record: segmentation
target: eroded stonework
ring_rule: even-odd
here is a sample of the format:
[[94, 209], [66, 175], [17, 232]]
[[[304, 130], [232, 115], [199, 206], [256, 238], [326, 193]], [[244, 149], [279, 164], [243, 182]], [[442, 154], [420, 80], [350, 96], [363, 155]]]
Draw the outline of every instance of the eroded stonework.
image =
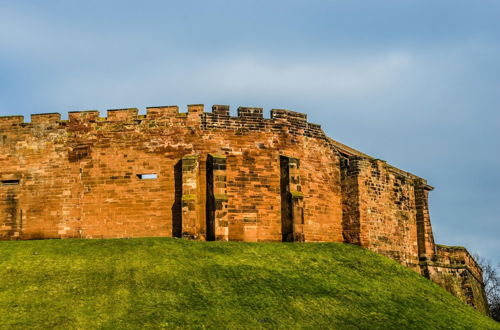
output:
[[483, 313], [487, 313], [481, 269], [464, 248], [438, 246], [434, 242], [428, 207], [428, 192], [432, 190], [425, 180], [346, 146], [327, 137], [318, 124], [308, 123], [306, 115], [287, 110], [273, 109], [269, 119], [264, 118], [262, 108], [239, 107], [237, 117], [229, 116], [229, 106], [213, 105], [211, 114], [204, 112], [203, 105], [189, 105], [187, 113], [180, 113], [177, 106], [147, 108], [147, 115], [138, 115], [138, 109], [108, 110], [106, 119], [96, 111], [71, 112], [67, 121], [58, 114], [32, 114], [30, 123], [25, 123], [22, 116], [0, 117], [0, 239], [95, 238], [170, 236], [209, 240], [339, 242], [357, 244], [391, 258], [431, 279]]

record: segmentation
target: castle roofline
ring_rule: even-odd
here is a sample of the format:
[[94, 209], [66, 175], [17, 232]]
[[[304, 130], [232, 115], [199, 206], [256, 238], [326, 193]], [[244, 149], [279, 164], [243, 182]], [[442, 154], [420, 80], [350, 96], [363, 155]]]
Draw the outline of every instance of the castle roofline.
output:
[[[255, 125], [255, 120], [267, 122], [281, 123], [282, 127], [289, 127], [288, 132], [294, 134], [303, 131], [308, 136], [325, 140], [339, 153], [347, 157], [359, 157], [374, 161], [384, 161], [373, 157], [326, 136], [320, 125], [307, 122], [307, 114], [286, 109], [270, 109], [270, 118], [264, 118], [263, 108], [241, 106], [237, 108], [238, 117], [230, 117], [230, 105], [212, 105], [212, 112], [203, 112], [204, 104], [188, 104], [188, 113], [203, 115], [201, 120], [205, 123], [203, 128], [233, 128], [217, 124], [218, 116], [244, 121], [249, 121], [250, 125]], [[133, 107], [107, 110], [107, 117], [100, 117], [99, 110], [68, 111], [70, 120], [87, 121], [93, 122], [98, 121], [102, 123], [106, 122], [154, 120], [176, 116], [185, 118], [186, 113], [180, 113], [177, 105], [146, 107], [146, 115], [139, 116], [139, 109]], [[60, 113], [55, 112], [51, 113], [37, 113], [31, 115], [31, 124], [53, 124], [67, 122], [62, 120]], [[16, 126], [30, 124], [24, 122], [24, 116], [18, 115], [0, 116], [0, 126]], [[407, 177], [420, 180], [425, 189], [430, 190], [435, 189], [427, 184], [426, 180], [409, 172], [404, 171], [387, 163], [387, 165], [394, 173]]]

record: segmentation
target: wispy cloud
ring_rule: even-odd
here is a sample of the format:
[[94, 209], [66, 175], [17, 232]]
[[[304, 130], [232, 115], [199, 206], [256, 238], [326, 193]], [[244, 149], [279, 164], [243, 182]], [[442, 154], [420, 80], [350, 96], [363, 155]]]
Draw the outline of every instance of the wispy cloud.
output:
[[71, 104], [86, 103], [94, 99], [111, 103], [135, 102], [142, 105], [149, 100], [156, 101], [163, 99], [183, 100], [188, 96], [195, 95], [199, 98], [217, 99], [242, 97], [246, 99], [269, 100], [274, 98], [287, 99], [289, 103], [308, 102], [335, 98], [340, 100], [353, 99], [369, 95], [385, 94], [398, 85], [412, 67], [412, 56], [405, 53], [389, 52], [385, 54], [377, 54], [371, 57], [367, 56], [346, 58], [337, 57], [319, 58], [312, 61], [293, 62], [236, 55], [232, 57], [216, 58], [204, 58], [202, 62], [194, 60], [191, 65], [180, 66], [174, 61], [155, 62], [144, 65], [118, 67], [111, 70], [102, 71], [98, 68], [77, 70], [71, 75], [62, 74], [51, 78], [51, 84], [40, 89], [40, 93], [47, 101], [56, 99], [62, 104]]

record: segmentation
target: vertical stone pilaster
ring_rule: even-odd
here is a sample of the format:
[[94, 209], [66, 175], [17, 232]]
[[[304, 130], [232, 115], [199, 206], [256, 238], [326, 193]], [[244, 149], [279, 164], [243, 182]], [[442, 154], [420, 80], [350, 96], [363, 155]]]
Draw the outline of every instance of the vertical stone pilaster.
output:
[[435, 259], [436, 255], [436, 248], [433, 236], [433, 233], [430, 220], [428, 201], [428, 194], [433, 188], [429, 186], [423, 180], [419, 179], [415, 181], [415, 197], [416, 211], [418, 252], [420, 261], [429, 261]]
[[300, 169], [300, 160], [297, 158], [293, 158], [285, 156], [280, 156], [280, 167], [281, 207], [282, 229], [282, 241], [287, 242], [304, 241], [303, 226], [304, 228], [303, 192], [301, 192]]
[[0, 179], [0, 240], [15, 240], [22, 239], [22, 226], [23, 214], [20, 205], [20, 183], [19, 176], [15, 175], [4, 175], [1, 181]]
[[358, 160], [354, 157], [342, 156], [340, 161], [342, 204], [342, 233], [345, 244], [346, 243], [361, 245], [360, 230], [360, 210], [359, 187], [359, 176], [360, 168]]
[[197, 155], [187, 155], [182, 158], [182, 199], [181, 203], [182, 213], [182, 237], [196, 239], [199, 235], [197, 211], [197, 190], [198, 186], [197, 182], [198, 178], [199, 163]]
[[221, 155], [209, 154], [207, 160], [207, 181], [206, 185], [207, 189], [206, 219], [207, 223], [207, 231], [206, 240], [213, 240], [228, 241], [229, 230], [228, 225], [227, 203], [228, 201], [226, 187], [226, 159], [225, 155]]
[[3, 227], [8, 228], [6, 237], [11, 240], [18, 239], [20, 236], [19, 215], [18, 204], [18, 200], [17, 193], [16, 189], [8, 189], [5, 197], [6, 197], [4, 201], [5, 205], [5, 211], [4, 216], [5, 222]]

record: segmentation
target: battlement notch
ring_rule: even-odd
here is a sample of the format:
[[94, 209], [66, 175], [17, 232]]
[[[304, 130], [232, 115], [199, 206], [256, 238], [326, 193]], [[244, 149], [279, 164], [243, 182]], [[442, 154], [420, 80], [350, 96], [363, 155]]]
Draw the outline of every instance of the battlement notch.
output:
[[172, 106], [167, 106], [147, 107], [146, 110], [146, 118], [149, 119], [169, 118], [176, 117], [179, 113], [179, 107], [176, 105], [170, 105]]
[[107, 120], [110, 121], [130, 121], [136, 119], [138, 115], [138, 109], [136, 108], [127, 108], [123, 109], [113, 109], [107, 110]]
[[216, 115], [223, 116], [229, 116], [230, 114], [230, 106], [228, 105], [213, 105], [212, 108], [212, 113]]
[[238, 117], [242, 118], [251, 119], [263, 119], [263, 108], [251, 107], [239, 107], [238, 110]]
[[73, 111], [68, 113], [68, 118], [70, 122], [80, 121], [83, 122], [97, 121], [99, 118], [100, 114], [98, 110], [86, 110], [84, 111]]

